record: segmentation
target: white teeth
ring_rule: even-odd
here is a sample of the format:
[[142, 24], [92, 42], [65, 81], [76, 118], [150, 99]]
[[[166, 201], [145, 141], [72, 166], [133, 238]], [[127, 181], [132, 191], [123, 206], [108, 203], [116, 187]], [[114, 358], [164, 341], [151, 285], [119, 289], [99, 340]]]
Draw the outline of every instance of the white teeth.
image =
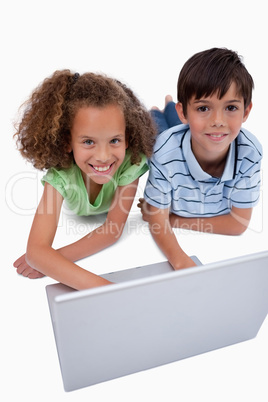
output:
[[223, 136], [223, 134], [216, 135], [212, 134], [211, 135], [212, 137], [219, 138]]
[[109, 170], [110, 166], [111, 165], [107, 166], [101, 167], [94, 166], [94, 168], [95, 170], [100, 172], [104, 172], [108, 170]]

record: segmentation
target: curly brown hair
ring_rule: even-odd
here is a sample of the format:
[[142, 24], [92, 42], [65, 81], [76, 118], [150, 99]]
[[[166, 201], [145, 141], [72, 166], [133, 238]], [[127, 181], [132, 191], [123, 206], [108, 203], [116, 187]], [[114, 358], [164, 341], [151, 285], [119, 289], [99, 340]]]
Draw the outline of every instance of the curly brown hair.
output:
[[126, 137], [131, 155], [131, 164], [138, 164], [140, 160], [140, 152], [150, 157], [152, 153], [155, 137], [155, 127], [149, 113], [130, 89], [118, 80], [100, 74], [88, 73], [80, 75], [69, 70], [55, 71], [52, 76], [45, 79], [33, 92], [28, 101], [23, 104], [24, 109], [21, 121], [16, 126], [16, 132], [14, 136], [17, 141], [17, 145], [23, 157], [32, 163], [35, 168], [42, 170], [52, 167], [61, 168], [69, 168], [73, 161], [73, 155], [68, 151], [71, 138], [71, 129], [74, 116], [79, 108], [91, 106], [100, 107], [115, 104], [121, 108], [124, 114], [126, 126]]

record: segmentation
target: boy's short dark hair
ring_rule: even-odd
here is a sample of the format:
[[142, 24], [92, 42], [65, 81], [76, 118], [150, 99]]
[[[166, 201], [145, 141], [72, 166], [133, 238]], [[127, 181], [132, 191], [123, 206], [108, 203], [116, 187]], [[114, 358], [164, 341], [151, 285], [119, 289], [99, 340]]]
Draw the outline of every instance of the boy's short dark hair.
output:
[[223, 48], [213, 48], [195, 54], [185, 63], [179, 75], [177, 87], [177, 101], [182, 103], [184, 115], [187, 116], [187, 106], [190, 100], [193, 96], [197, 99], [210, 96], [216, 93], [220, 99], [224, 96], [233, 82], [235, 82], [237, 89], [237, 94], [243, 97], [245, 109], [250, 104], [252, 96], [252, 91], [254, 87], [254, 83], [252, 78], [245, 67], [240, 56], [234, 51]]

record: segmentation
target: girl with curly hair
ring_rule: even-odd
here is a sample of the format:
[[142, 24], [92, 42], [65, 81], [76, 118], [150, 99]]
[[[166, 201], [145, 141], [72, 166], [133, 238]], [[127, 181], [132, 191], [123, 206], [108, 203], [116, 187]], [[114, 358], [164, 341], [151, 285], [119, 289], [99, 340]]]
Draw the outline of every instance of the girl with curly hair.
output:
[[[37, 278], [45, 275], [76, 289], [81, 289], [110, 284], [110, 282], [78, 266], [74, 262], [99, 251], [113, 244], [121, 235], [135, 196], [140, 176], [148, 170], [147, 158], [151, 156], [155, 134], [155, 130], [149, 114], [131, 90], [119, 81], [100, 74], [86, 73], [81, 76], [77, 73], [73, 74], [70, 70], [57, 71], [36, 89], [24, 106], [24, 112], [15, 135], [21, 155], [32, 163], [35, 168], [47, 171], [42, 180], [44, 191], [35, 215], [29, 237], [26, 253], [13, 263], [18, 273], [30, 278]], [[107, 217], [102, 226], [94, 230], [76, 242], [56, 250], [52, 246], [57, 227], [63, 200], [67, 203], [68, 207], [78, 215], [94, 215], [107, 212]]]

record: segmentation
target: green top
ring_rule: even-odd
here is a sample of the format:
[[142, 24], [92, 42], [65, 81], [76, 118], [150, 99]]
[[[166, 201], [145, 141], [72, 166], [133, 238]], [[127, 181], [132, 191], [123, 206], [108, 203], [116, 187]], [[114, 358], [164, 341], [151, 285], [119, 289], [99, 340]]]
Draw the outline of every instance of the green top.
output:
[[50, 184], [62, 195], [70, 209], [80, 216], [95, 215], [108, 212], [111, 203], [116, 189], [119, 186], [124, 186], [130, 184], [145, 173], [148, 169], [146, 156], [140, 153], [141, 161], [139, 165], [130, 163], [130, 153], [127, 151], [123, 162], [116, 172], [111, 180], [103, 185], [96, 199], [93, 204], [90, 203], [86, 187], [84, 183], [80, 168], [74, 163], [69, 169], [62, 169], [50, 168], [41, 181], [43, 185], [46, 181]]

